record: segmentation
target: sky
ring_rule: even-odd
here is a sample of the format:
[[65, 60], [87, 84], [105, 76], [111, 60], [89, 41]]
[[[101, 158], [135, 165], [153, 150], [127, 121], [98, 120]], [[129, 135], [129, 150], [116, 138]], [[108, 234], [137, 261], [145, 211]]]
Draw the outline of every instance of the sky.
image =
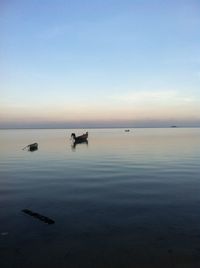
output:
[[200, 126], [200, 0], [194, 0], [84, 0], [0, 0], [0, 34], [1, 38], [0, 49], [0, 128], [47, 127], [153, 127], [177, 125], [182, 126]]

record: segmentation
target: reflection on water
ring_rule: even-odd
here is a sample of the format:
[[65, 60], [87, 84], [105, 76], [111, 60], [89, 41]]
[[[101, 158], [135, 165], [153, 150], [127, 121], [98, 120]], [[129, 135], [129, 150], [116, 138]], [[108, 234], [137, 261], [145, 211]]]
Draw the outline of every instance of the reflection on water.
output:
[[[199, 211], [200, 199], [200, 129], [168, 128], [170, 129], [130, 129], [129, 134], [122, 129], [90, 129], [89, 143], [72, 145], [69, 138], [72, 132], [78, 133], [78, 130], [0, 130], [0, 218], [1, 225], [0, 236], [0, 257], [1, 267], [93, 267], [200, 267], [200, 215]], [[49, 226], [21, 212], [24, 208], [36, 213], [55, 220], [55, 224]], [[30, 144], [36, 141], [40, 149], [31, 154], [22, 150], [25, 144]]]
[[82, 146], [84, 145], [85, 147], [85, 145], [88, 146], [88, 142], [86, 139], [85, 141], [81, 141], [77, 142], [76, 141], [72, 142], [71, 146], [72, 150], [72, 151], [76, 151], [76, 147], [79, 146], [77, 147]]

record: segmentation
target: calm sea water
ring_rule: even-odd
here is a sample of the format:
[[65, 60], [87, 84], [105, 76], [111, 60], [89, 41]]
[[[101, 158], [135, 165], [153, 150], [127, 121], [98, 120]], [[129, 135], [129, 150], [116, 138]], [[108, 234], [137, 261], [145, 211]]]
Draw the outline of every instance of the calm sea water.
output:
[[[0, 146], [1, 150], [0, 163], [0, 267], [66, 267], [70, 268], [83, 267], [112, 267], [131, 267], [200, 267], [200, 129], [168, 128], [170, 129], [131, 129], [130, 133], [120, 129], [90, 129], [88, 144], [80, 144], [73, 148], [70, 139], [71, 132], [81, 134], [86, 130], [0, 130]], [[49, 225], [21, 212], [22, 209], [29, 209], [54, 219], [56, 224]], [[21, 149], [26, 145], [37, 141], [40, 149], [32, 153]]]

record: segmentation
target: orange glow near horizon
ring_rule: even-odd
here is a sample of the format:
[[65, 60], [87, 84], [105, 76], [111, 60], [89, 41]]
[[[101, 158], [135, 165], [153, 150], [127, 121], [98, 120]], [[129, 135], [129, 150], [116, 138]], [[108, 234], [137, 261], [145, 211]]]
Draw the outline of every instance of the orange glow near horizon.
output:
[[157, 120], [161, 121], [180, 120], [199, 120], [198, 116], [200, 113], [200, 108], [194, 106], [190, 104], [174, 105], [166, 105], [162, 107], [161, 105], [135, 105], [129, 102], [127, 105], [116, 103], [112, 104], [86, 104], [80, 104], [57, 106], [43, 105], [35, 105], [35, 107], [17, 107], [6, 109], [5, 107], [1, 114], [1, 122], [5, 122], [36, 123], [44, 122], [49, 123], [53, 122], [60, 123], [69, 122], [73, 123], [82, 122], [111, 122], [115, 123], [125, 121], [134, 121], [132, 122]]

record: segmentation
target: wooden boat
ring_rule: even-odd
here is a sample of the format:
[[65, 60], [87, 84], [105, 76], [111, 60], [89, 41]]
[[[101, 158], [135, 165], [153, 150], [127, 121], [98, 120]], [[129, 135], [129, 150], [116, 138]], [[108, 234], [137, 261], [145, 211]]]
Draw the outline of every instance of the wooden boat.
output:
[[76, 134], [74, 133], [71, 134], [71, 136], [74, 142], [77, 143], [81, 143], [87, 141], [88, 136], [88, 132], [86, 132], [86, 133], [80, 136], [76, 136]]

